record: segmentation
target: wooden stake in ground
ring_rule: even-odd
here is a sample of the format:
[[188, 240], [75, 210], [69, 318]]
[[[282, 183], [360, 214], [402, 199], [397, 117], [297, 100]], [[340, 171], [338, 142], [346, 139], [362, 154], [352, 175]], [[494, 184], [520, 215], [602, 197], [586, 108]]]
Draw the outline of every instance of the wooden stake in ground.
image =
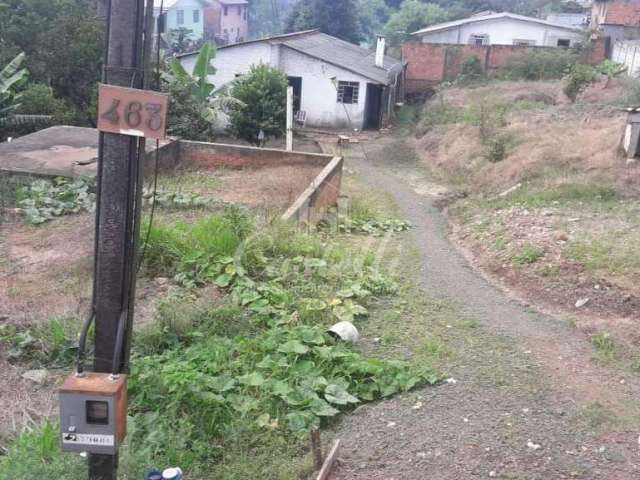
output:
[[325, 480], [328, 478], [337, 457], [340, 445], [340, 440], [338, 439], [335, 443], [324, 462], [316, 480]]
[[319, 428], [313, 427], [310, 432], [311, 445], [314, 458], [314, 469], [317, 470], [321, 469], [323, 462], [321, 441], [320, 432]]

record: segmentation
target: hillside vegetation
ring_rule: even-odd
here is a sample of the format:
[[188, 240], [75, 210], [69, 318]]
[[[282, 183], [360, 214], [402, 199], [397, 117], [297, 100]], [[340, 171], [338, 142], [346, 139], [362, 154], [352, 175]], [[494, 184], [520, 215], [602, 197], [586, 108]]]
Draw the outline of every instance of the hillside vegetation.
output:
[[562, 82], [556, 80], [527, 82], [495, 81], [476, 87], [443, 89], [414, 115], [415, 128], [407, 141], [414, 146], [421, 166], [427, 169], [432, 177], [456, 193], [449, 198], [459, 198], [448, 209], [455, 238], [476, 264], [527, 302], [556, 313], [594, 338], [612, 335], [615, 353], [608, 357], [627, 362], [636, 369], [640, 363], [633, 352], [640, 341], [640, 336], [632, 321], [640, 304], [640, 258], [638, 213], [640, 209], [640, 170], [635, 162], [628, 163], [621, 147], [626, 117], [620, 106], [633, 102], [637, 84], [619, 78], [609, 82], [603, 79], [589, 86], [573, 102], [564, 95]]

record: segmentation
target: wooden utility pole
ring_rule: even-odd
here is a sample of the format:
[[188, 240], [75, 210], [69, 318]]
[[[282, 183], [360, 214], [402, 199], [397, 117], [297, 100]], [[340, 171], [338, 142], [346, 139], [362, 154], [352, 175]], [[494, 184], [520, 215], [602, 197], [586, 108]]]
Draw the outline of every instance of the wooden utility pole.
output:
[[[124, 323], [124, 347], [119, 366], [119, 372], [127, 371], [135, 292], [136, 258], [140, 203], [143, 151], [139, 151], [141, 142], [137, 137], [108, 133], [100, 133], [96, 219], [97, 225], [96, 260], [94, 278], [96, 291], [95, 308], [95, 349], [94, 372], [111, 373], [114, 355], [118, 347], [116, 339], [120, 318]], [[144, 0], [109, 0], [106, 9], [106, 56], [103, 60], [104, 66], [104, 83], [118, 86], [140, 88], [143, 84], [143, 38]], [[94, 480], [115, 480], [118, 462], [118, 455], [89, 454], [89, 479]]]

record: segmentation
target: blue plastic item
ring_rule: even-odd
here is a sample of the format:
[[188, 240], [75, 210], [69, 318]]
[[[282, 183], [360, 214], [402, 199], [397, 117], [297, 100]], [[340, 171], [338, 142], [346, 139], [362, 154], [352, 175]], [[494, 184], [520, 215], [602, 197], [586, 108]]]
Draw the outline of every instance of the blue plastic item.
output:
[[162, 473], [160, 470], [156, 469], [152, 469], [145, 473], [145, 480], [162, 480], [163, 478]]

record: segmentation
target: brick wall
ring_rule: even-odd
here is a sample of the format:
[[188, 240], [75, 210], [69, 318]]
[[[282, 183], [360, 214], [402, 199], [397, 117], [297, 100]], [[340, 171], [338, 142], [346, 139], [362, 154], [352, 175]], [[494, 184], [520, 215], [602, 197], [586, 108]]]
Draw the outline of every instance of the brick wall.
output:
[[[500, 68], [510, 56], [534, 49], [547, 49], [556, 47], [535, 47], [504, 45], [482, 46], [470, 45], [405, 43], [402, 47], [402, 57], [407, 63], [407, 70], [406, 79], [407, 93], [416, 93], [445, 81], [454, 79], [460, 74], [464, 61], [471, 56], [477, 56], [480, 60], [484, 70], [490, 74]], [[607, 37], [592, 40], [592, 46], [588, 63], [599, 64], [606, 58], [607, 44]]]
[[246, 146], [219, 144], [180, 140], [179, 145], [179, 161], [181, 165], [214, 168], [224, 167], [228, 168], [259, 167], [268, 166], [311, 165], [321, 167], [326, 166], [332, 159], [330, 155], [301, 152], [290, 152], [274, 149], [266, 149]]

